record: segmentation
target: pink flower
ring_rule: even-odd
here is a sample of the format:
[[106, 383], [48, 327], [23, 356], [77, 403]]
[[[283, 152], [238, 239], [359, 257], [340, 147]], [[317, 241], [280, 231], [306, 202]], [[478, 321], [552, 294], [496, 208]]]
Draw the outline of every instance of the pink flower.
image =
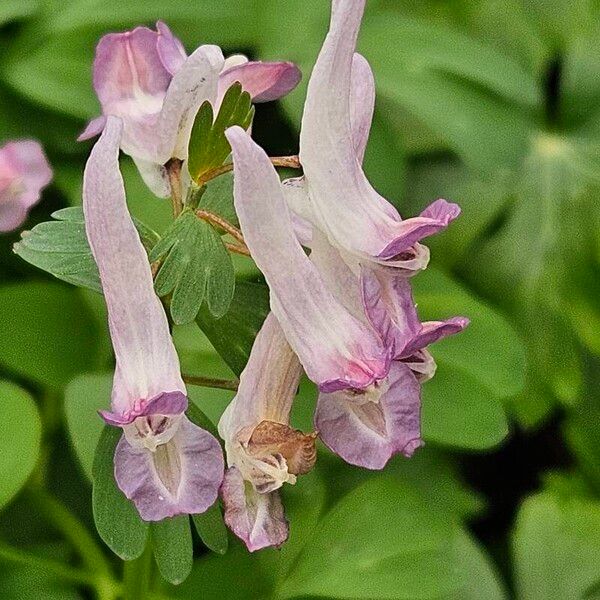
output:
[[31, 140], [9, 142], [0, 148], [0, 233], [12, 231], [18, 228], [26, 219], [30, 209], [39, 201], [42, 189], [48, 185], [52, 179], [52, 170], [46, 158], [39, 142]]
[[170, 194], [164, 166], [172, 158], [185, 160], [192, 126], [198, 109], [204, 101], [208, 101], [217, 109], [227, 88], [238, 80], [257, 102], [273, 100], [288, 93], [299, 83], [300, 73], [295, 64], [283, 62], [250, 62], [243, 56], [233, 56], [225, 60], [218, 46], [202, 45], [188, 57], [181, 43], [164, 23], [158, 21], [156, 32], [146, 27], [138, 27], [129, 32], [104, 35], [98, 44], [94, 64], [94, 87], [101, 105], [103, 116], [93, 119], [78, 139], [85, 140], [101, 132], [108, 115], [119, 116], [123, 121], [122, 150], [133, 158], [147, 184], [159, 196], [164, 197]]
[[84, 172], [83, 198], [86, 232], [99, 272], [108, 312], [109, 327], [116, 360], [110, 412], [101, 412], [107, 423], [122, 428], [124, 433], [115, 451], [115, 478], [120, 489], [135, 504], [143, 520], [156, 521], [179, 514], [203, 512], [215, 502], [222, 479], [224, 466], [220, 445], [212, 435], [189, 421], [184, 414], [188, 401], [176, 352], [170, 334], [167, 318], [159, 299], [154, 293], [152, 275], [146, 253], [127, 209], [123, 180], [119, 172], [118, 155], [123, 130], [120, 118], [108, 117], [103, 133], [93, 149]]

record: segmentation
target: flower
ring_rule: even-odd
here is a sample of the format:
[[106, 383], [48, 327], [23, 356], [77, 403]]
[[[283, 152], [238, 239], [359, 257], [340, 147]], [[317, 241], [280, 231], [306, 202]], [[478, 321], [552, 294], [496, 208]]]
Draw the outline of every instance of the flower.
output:
[[203, 512], [216, 501], [224, 467], [220, 445], [212, 435], [190, 422], [184, 414], [188, 402], [176, 352], [169, 331], [166, 315], [153, 289], [152, 275], [145, 251], [127, 209], [123, 181], [119, 171], [118, 156], [123, 128], [120, 119], [108, 116], [103, 134], [93, 148], [84, 173], [83, 198], [86, 232], [99, 272], [108, 312], [109, 327], [116, 360], [110, 412], [101, 413], [107, 423], [123, 428], [123, 435], [115, 450], [115, 476], [118, 486], [135, 505], [142, 519], [152, 522], [180, 514]]
[[358, 263], [377, 264], [398, 268], [408, 275], [426, 267], [429, 257], [429, 251], [420, 244], [420, 240], [445, 228], [461, 212], [457, 205], [441, 200], [435, 202], [417, 217], [402, 221], [397, 210], [370, 185], [361, 166], [369, 133], [375, 97], [374, 77], [367, 61], [354, 51], [366, 0], [339, 0], [333, 4], [330, 29], [310, 78], [300, 134], [300, 159], [305, 176], [285, 182], [287, 200], [294, 211], [324, 233], [331, 244], [342, 251], [344, 259], [356, 270]]
[[138, 27], [128, 32], [104, 35], [98, 44], [94, 64], [94, 87], [101, 105], [103, 116], [93, 119], [78, 139], [83, 140], [93, 137], [102, 131], [108, 115], [119, 116], [123, 121], [122, 150], [133, 158], [143, 178], [152, 191], [162, 198], [170, 195], [165, 165], [171, 158], [186, 160], [190, 135], [196, 114], [201, 104], [208, 100], [216, 109], [228, 87], [238, 80], [257, 102], [269, 101], [285, 95], [297, 85], [301, 75], [295, 64], [284, 62], [249, 62], [245, 57], [237, 55], [225, 60], [219, 47], [210, 45], [201, 46], [188, 57], [181, 43], [164, 23], [158, 21], [156, 32], [146, 27]]
[[39, 201], [42, 189], [48, 185], [52, 179], [52, 170], [38, 141], [31, 140], [9, 141], [0, 148], [0, 232], [10, 232], [19, 227], [26, 219], [30, 209]]
[[[360, 281], [356, 278], [350, 282], [351, 290], [347, 288], [346, 293], [361, 293], [362, 306], [369, 321], [380, 334], [391, 353], [392, 361], [389, 376], [382, 384], [381, 395], [375, 401], [368, 396], [355, 395], [350, 391], [340, 391], [333, 394], [320, 394], [315, 415], [315, 425], [323, 442], [333, 451], [350, 463], [373, 469], [383, 468], [389, 459], [398, 452], [410, 457], [422, 444], [420, 430], [421, 384], [433, 377], [436, 368], [435, 361], [427, 349], [427, 345], [463, 330], [470, 321], [464, 317], [454, 317], [444, 321], [420, 322], [412, 295], [410, 283], [404, 276], [388, 271], [363, 269]], [[344, 264], [339, 257], [338, 263]]]
[[328, 392], [344, 389], [364, 390], [371, 389], [376, 382], [386, 377], [389, 369], [389, 355], [380, 338], [370, 325], [355, 317], [329, 289], [318, 270], [305, 253], [296, 238], [277, 173], [265, 153], [241, 127], [232, 127], [225, 132], [232, 149], [234, 161], [234, 202], [246, 243], [256, 263], [263, 273], [270, 288], [271, 308], [279, 322], [287, 340], [298, 356], [309, 378], [316, 383], [321, 391]]
[[221, 489], [226, 523], [235, 534], [242, 539], [251, 552], [269, 546], [279, 546], [288, 538], [288, 526], [278, 490], [285, 483], [295, 483], [297, 475], [307, 473], [316, 461], [315, 435], [306, 435], [289, 427], [289, 415], [302, 371], [298, 358], [288, 344], [275, 317], [271, 312], [267, 317], [254, 343], [248, 363], [241, 375], [238, 392], [224, 413], [219, 423], [219, 432], [225, 443], [228, 466]]

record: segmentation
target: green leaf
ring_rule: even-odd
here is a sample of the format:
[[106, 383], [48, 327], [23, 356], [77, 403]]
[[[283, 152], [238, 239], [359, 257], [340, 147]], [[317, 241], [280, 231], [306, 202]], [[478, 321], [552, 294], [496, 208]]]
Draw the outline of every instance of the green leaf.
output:
[[524, 600], [577, 600], [588, 597], [585, 592], [600, 580], [598, 566], [600, 562], [600, 503], [576, 499], [560, 500], [548, 494], [539, 494], [525, 501], [518, 515], [512, 542], [515, 561], [515, 575], [518, 598]]
[[502, 405], [492, 393], [469, 374], [461, 370], [456, 370], [442, 361], [438, 361], [438, 367], [435, 377], [423, 385], [422, 426], [423, 436], [426, 441], [468, 449], [481, 450], [498, 445], [508, 435], [508, 422]]
[[212, 180], [205, 185], [205, 189], [198, 205], [199, 209], [208, 211], [217, 214], [235, 226], [239, 226], [239, 222], [234, 208], [233, 185], [233, 173], [229, 172]]
[[385, 478], [372, 478], [342, 499], [323, 519], [298, 556], [290, 573], [278, 586], [276, 598], [315, 596], [335, 598], [371, 598], [395, 600], [421, 598], [437, 598], [456, 591], [456, 582], [452, 576], [452, 565], [448, 560], [453, 534], [452, 526], [430, 510], [410, 487], [401, 488], [395, 481]]
[[[14, 252], [28, 262], [62, 280], [77, 286], [101, 292], [101, 285], [97, 268], [86, 235], [82, 207], [71, 207], [54, 212], [52, 216], [55, 220], [38, 224], [30, 231], [23, 231], [21, 241], [14, 244]], [[136, 219], [133, 219], [146, 250], [152, 248], [159, 239], [157, 233]]]
[[24, 17], [29, 17], [37, 11], [39, 4], [39, 0], [4, 0], [0, 6], [0, 25], [3, 25], [13, 20], [20, 19]]
[[224, 96], [218, 113], [213, 123], [213, 110], [210, 103], [206, 102], [200, 107], [193, 126], [189, 143], [188, 169], [193, 180], [197, 181], [206, 173], [222, 165], [231, 153], [231, 148], [224, 134], [227, 128], [237, 125], [246, 130], [251, 125], [254, 114], [254, 110], [249, 93], [243, 91], [240, 83], [234, 83], [227, 91]]
[[190, 420], [199, 427], [209, 432], [219, 441], [220, 437], [216, 428], [212, 421], [211, 421], [197, 405], [192, 402], [188, 406], [186, 414]]
[[0, 339], [11, 340], [11, 344], [1, 344], [0, 349], [0, 363], [20, 375], [45, 386], [60, 388], [77, 374], [98, 368], [100, 357], [99, 331], [96, 322], [78, 291], [57, 283], [45, 282], [23, 282], [23, 283], [0, 286], [0, 311], [4, 318], [0, 320]]
[[525, 356], [523, 343], [511, 325], [501, 314], [479, 300], [456, 282], [441, 272], [429, 267], [426, 271], [413, 279], [414, 293], [421, 320], [439, 320], [456, 315], [467, 316], [471, 321], [469, 326], [462, 332], [434, 344], [430, 349], [437, 361], [465, 374], [481, 385], [487, 387], [489, 392], [498, 398], [514, 395], [522, 389], [524, 382]]
[[13, 384], [5, 381], [0, 381], [0, 396], [2, 407], [2, 418], [0, 422], [0, 471], [3, 475], [0, 481], [0, 508], [4, 507], [15, 495], [27, 481], [37, 462], [40, 450], [41, 430], [41, 424], [37, 408], [31, 396], [25, 391]]
[[192, 539], [189, 518], [186, 514], [177, 517], [165, 519], [161, 521], [152, 523], [150, 527], [154, 556], [161, 575], [170, 583], [177, 585], [185, 581], [192, 569], [193, 559]]
[[215, 319], [205, 307], [201, 309], [196, 318], [196, 322], [220, 355], [231, 368], [235, 374], [239, 376], [247, 361], [255, 338], [269, 310], [269, 296], [268, 289], [265, 285], [243, 281], [237, 281], [234, 294], [228, 312], [220, 319]]
[[[441, 135], [468, 165], [487, 174], [496, 170], [502, 165], [512, 167], [525, 155], [529, 138], [532, 131], [531, 113], [539, 103], [539, 93], [535, 78], [515, 62], [488, 47], [448, 29], [402, 18], [396, 15], [386, 14], [365, 21], [361, 37], [361, 50], [370, 61], [377, 76], [378, 91], [380, 96], [404, 108], [427, 125], [433, 131]], [[389, 52], [382, 40], [388, 40], [394, 45], [394, 52]]]
[[228, 546], [228, 535], [219, 504], [217, 501], [213, 506], [203, 513], [193, 515], [192, 518], [197, 531], [204, 544], [211, 550], [219, 555], [223, 555], [227, 552]]
[[76, 455], [85, 473], [91, 480], [95, 453], [103, 428], [103, 421], [96, 412], [101, 409], [106, 409], [110, 403], [113, 376], [111, 372], [104, 374], [83, 374], [73, 379], [66, 388], [65, 395], [64, 407], [68, 432]]
[[145, 548], [149, 530], [149, 525], [141, 519], [135, 507], [123, 494], [117, 486], [114, 476], [114, 452], [123, 431], [119, 428], [105, 426], [100, 437], [94, 458], [93, 473], [93, 492], [92, 499], [94, 518], [99, 535], [109, 548], [123, 560], [132, 560], [141, 556]]
[[85, 228], [82, 210], [78, 207], [58, 211], [52, 214], [55, 221], [40, 223], [31, 230], [22, 232], [22, 240], [14, 245], [14, 252], [28, 262], [62, 280], [80, 287], [85, 287], [101, 293], [101, 287], [98, 271], [85, 232]]
[[446, 75], [457, 76], [483, 87], [501, 96], [506, 100], [521, 105], [536, 107], [541, 103], [542, 96], [538, 82], [534, 76], [511, 58], [491, 47], [465, 35], [456, 30], [419, 19], [412, 19], [387, 13], [367, 19], [364, 25], [361, 38], [363, 51], [368, 58], [373, 61], [382, 56], [381, 48], [377, 48], [376, 40], [386, 39], [393, 43], [394, 52], [389, 54], [389, 58], [403, 72], [398, 74], [399, 78], [407, 71], [418, 73], [426, 71], [436, 71]]
[[219, 319], [228, 311], [235, 288], [235, 280], [233, 266], [231, 259], [220, 237], [212, 226], [199, 218], [190, 210], [185, 210], [177, 219], [150, 253], [151, 262], [164, 259], [155, 280], [155, 290], [160, 297], [173, 293], [170, 304], [171, 314], [175, 323], [181, 324], [193, 321], [205, 299], [210, 314]]

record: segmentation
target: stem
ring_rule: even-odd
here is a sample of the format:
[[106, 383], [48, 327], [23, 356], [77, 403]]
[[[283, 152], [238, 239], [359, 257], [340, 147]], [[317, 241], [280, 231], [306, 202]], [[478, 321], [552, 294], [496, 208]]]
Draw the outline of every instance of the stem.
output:
[[29, 496], [40, 514], [56, 529], [61, 532], [77, 551], [88, 570], [98, 573], [108, 579], [113, 579], [112, 570], [105, 556], [85, 526], [61, 503], [43, 490], [30, 489]]
[[225, 246], [230, 252], [250, 257], [251, 255], [250, 251], [244, 243], [244, 246], [235, 243], [225, 242]]
[[178, 159], [171, 159], [165, 166], [167, 171], [171, 192], [171, 199], [174, 217], [177, 218], [183, 209], [183, 204], [181, 184], [181, 175], [182, 161]]
[[[232, 171], [234, 166], [233, 163], [228, 163], [219, 167], [209, 170], [198, 178], [196, 182], [199, 186], [204, 185], [210, 181], [228, 172]], [[271, 163], [276, 167], [282, 167], [296, 169], [300, 169], [301, 167], [298, 155], [290, 155], [292, 156], [270, 157]]]
[[92, 574], [66, 565], [52, 559], [47, 559], [21, 550], [0, 542], [0, 560], [22, 565], [35, 566], [41, 570], [55, 575], [61, 579], [75, 584], [88, 586], [95, 588], [97, 584], [97, 578]]
[[151, 542], [148, 542], [142, 555], [137, 559], [125, 562], [123, 575], [124, 593], [123, 595], [125, 600], [146, 600], [149, 596], [152, 577], [152, 570], [153, 562]]
[[245, 246], [245, 242], [241, 231], [236, 227], [218, 215], [209, 211], [203, 210], [197, 210], [196, 215], [200, 218], [208, 222], [221, 228], [233, 237], [236, 241]]
[[198, 376], [184, 375], [181, 376], [185, 382], [191, 385], [201, 386], [205, 387], [237, 391], [239, 383], [237, 380], [228, 380]]

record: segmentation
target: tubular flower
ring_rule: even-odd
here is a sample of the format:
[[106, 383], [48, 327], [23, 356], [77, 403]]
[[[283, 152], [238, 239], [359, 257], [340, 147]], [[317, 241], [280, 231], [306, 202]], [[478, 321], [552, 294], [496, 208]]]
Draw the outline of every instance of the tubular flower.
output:
[[181, 43], [164, 23], [158, 21], [156, 32], [146, 27], [138, 27], [129, 32], [105, 35], [98, 44], [94, 64], [94, 87], [101, 105], [103, 116], [93, 119], [78, 139], [82, 140], [93, 137], [102, 131], [108, 115], [119, 116], [123, 121], [124, 130], [121, 142], [121, 149], [133, 158], [147, 184], [157, 196], [166, 197], [169, 193], [168, 179], [164, 165], [172, 158], [185, 160], [191, 131], [198, 108], [205, 100], [218, 107], [227, 88], [238, 80], [257, 102], [269, 101], [285, 95], [295, 87], [300, 79], [300, 71], [290, 62], [250, 62], [243, 56], [233, 56], [226, 60], [217, 46], [205, 45], [200, 47], [188, 57]]
[[274, 315], [270, 313], [256, 339], [247, 365], [240, 378], [238, 393], [224, 413], [219, 423], [219, 432], [225, 443], [228, 466], [221, 490], [225, 511], [225, 521], [232, 531], [243, 540], [250, 552], [269, 546], [279, 546], [288, 538], [288, 527], [278, 489], [285, 483], [295, 483], [297, 476], [308, 472], [316, 461], [315, 435], [306, 435], [289, 427], [289, 415], [302, 371], [298, 358], [288, 344]]
[[[348, 462], [373, 469], [383, 468], [389, 459], [398, 452], [410, 457], [422, 444], [420, 432], [421, 384], [434, 376], [436, 365], [426, 346], [442, 338], [462, 331], [470, 323], [466, 317], [454, 317], [444, 321], [419, 322], [409, 282], [403, 275], [390, 275], [389, 271], [363, 269], [360, 279], [345, 278], [344, 295], [348, 298], [361, 297], [363, 313], [385, 342], [393, 358], [388, 379], [383, 382], [380, 396], [374, 400], [368, 396], [355, 394], [347, 390], [330, 394], [320, 393], [315, 416], [315, 425], [324, 443]], [[338, 254], [337, 264], [338, 274], [345, 266]], [[311, 256], [316, 260], [322, 252], [318, 247]], [[327, 267], [323, 260], [319, 260], [321, 271]], [[336, 264], [329, 260], [329, 270]], [[330, 247], [331, 255], [336, 252]]]
[[115, 476], [118, 486], [135, 504], [143, 520], [155, 521], [179, 514], [203, 512], [215, 502], [223, 474], [223, 458], [219, 443], [211, 434], [191, 423], [184, 414], [188, 402], [176, 352], [169, 331], [166, 315], [153, 289], [152, 275], [145, 251], [127, 209], [123, 181], [119, 171], [118, 156], [122, 132], [121, 119], [108, 117], [102, 136], [93, 148], [84, 173], [83, 202], [87, 235], [99, 272], [108, 312], [109, 327], [116, 360], [110, 412], [101, 413], [107, 423], [123, 428], [123, 435], [115, 450]]
[[52, 170], [39, 143], [32, 140], [11, 141], [0, 148], [0, 233], [12, 231], [18, 228], [26, 219], [30, 209], [39, 201], [42, 189], [49, 184], [52, 179]]
[[388, 352], [371, 326], [352, 315], [328, 288], [318, 270], [304, 252], [296, 238], [277, 173], [262, 149], [240, 127], [232, 127], [225, 132], [232, 147], [234, 160], [234, 202], [246, 243], [270, 287], [271, 308], [278, 320], [291, 347], [297, 354], [308, 376], [325, 392], [347, 389], [374, 391], [377, 382], [387, 376], [389, 365]]
[[460, 213], [459, 207], [444, 200], [437, 200], [417, 217], [403, 220], [395, 208], [370, 185], [361, 167], [372, 119], [375, 95], [374, 78], [367, 61], [354, 52], [366, 0], [338, 0], [333, 6], [330, 29], [316, 63], [309, 82], [300, 138], [300, 159], [305, 176], [285, 182], [287, 200], [294, 211], [324, 233], [331, 244], [340, 249], [345, 260], [357, 270], [357, 263], [376, 264], [400, 268], [407, 276], [427, 266], [429, 251], [418, 242], [424, 238], [442, 230]]

